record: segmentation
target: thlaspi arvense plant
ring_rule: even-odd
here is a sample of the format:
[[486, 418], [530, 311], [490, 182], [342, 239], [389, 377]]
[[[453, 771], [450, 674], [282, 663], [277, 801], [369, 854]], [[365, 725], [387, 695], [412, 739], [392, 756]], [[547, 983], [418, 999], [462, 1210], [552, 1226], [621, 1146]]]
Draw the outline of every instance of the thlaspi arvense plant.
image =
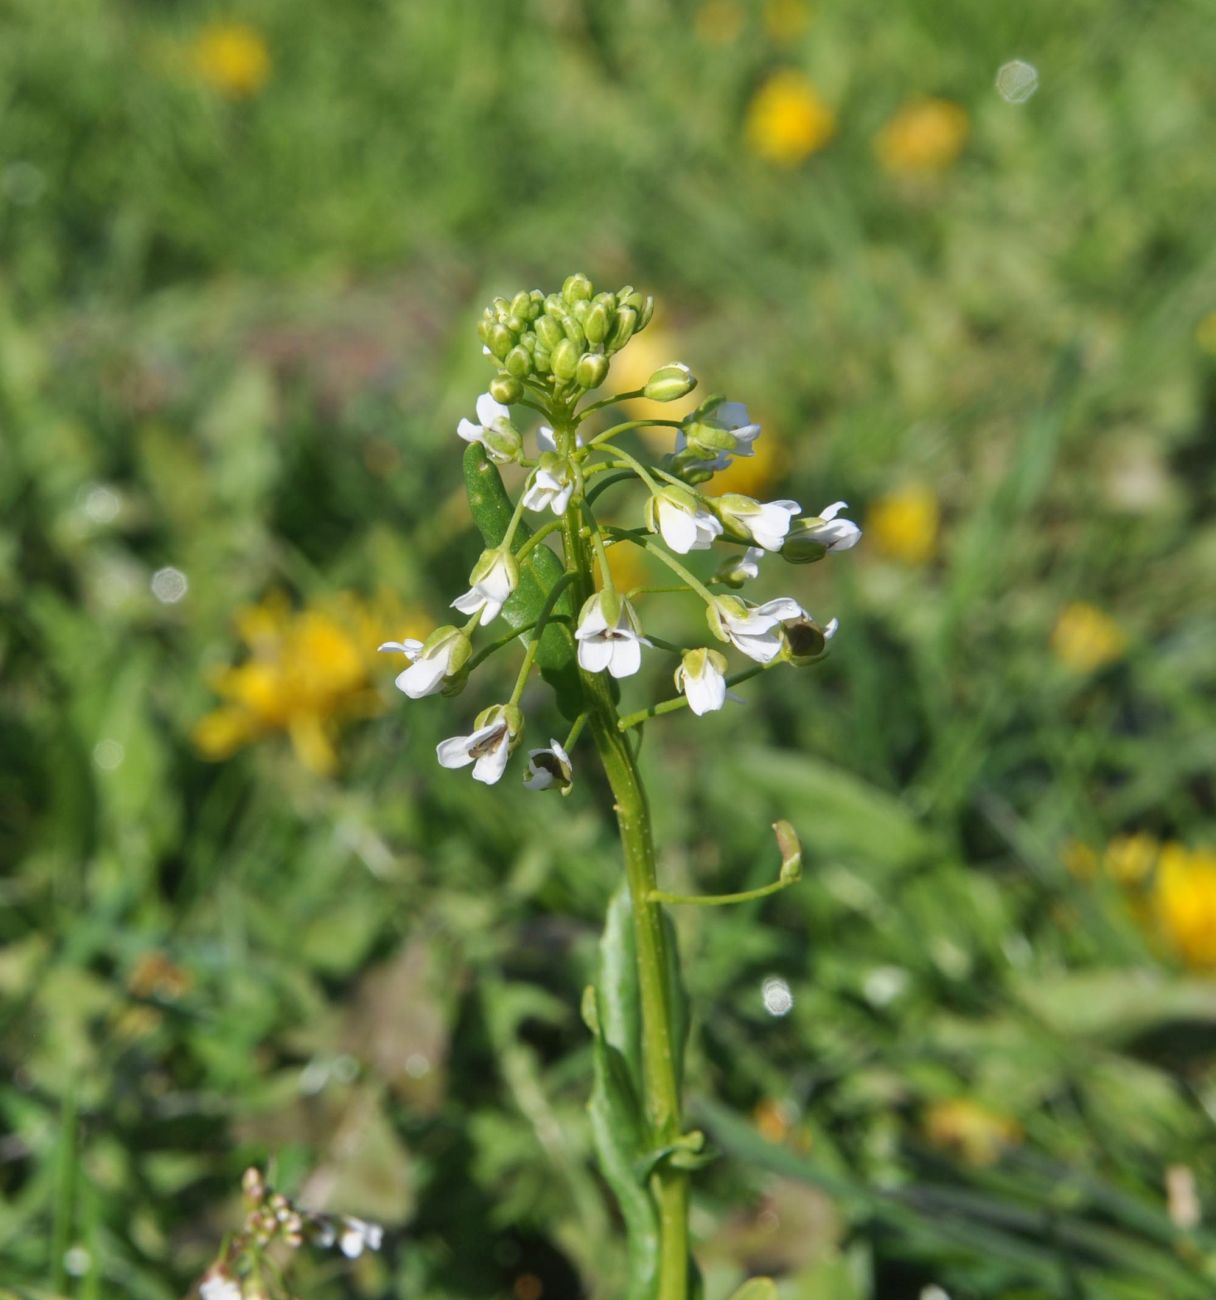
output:
[[[584, 995], [583, 1014], [595, 1042], [590, 1118], [601, 1172], [617, 1198], [627, 1234], [629, 1300], [689, 1300], [697, 1288], [688, 1231], [689, 1176], [705, 1158], [702, 1135], [684, 1127], [681, 1075], [687, 1016], [668, 906], [735, 903], [773, 893], [796, 881], [802, 868], [798, 840], [787, 822], [775, 824], [781, 868], [770, 886], [716, 897], [675, 895], [660, 889], [646, 793], [636, 759], [635, 743], [649, 720], [686, 707], [699, 716], [725, 707], [729, 688], [779, 666], [802, 667], [823, 658], [836, 631], [836, 620], [821, 625], [791, 596], [755, 603], [739, 594], [770, 552], [799, 565], [854, 546], [861, 534], [836, 503], [811, 516], [792, 500], [763, 502], [738, 494], [712, 495], [713, 476], [735, 457], [751, 455], [760, 430], [740, 403], [712, 396], [681, 420], [631, 419], [608, 425], [605, 414], [627, 398], [678, 401], [698, 384], [687, 366], [674, 361], [653, 373], [642, 389], [595, 398], [611, 371], [612, 359], [651, 320], [653, 301], [630, 287], [598, 294], [585, 275], [574, 274], [554, 293], [523, 291], [488, 305], [478, 326], [485, 353], [498, 371], [457, 432], [466, 443], [464, 469], [471, 510], [485, 546], [453, 606], [466, 620], [436, 628], [424, 642], [408, 640], [382, 646], [409, 661], [395, 683], [409, 698], [460, 694], [472, 673], [491, 656], [515, 649], [523, 657], [509, 697], [477, 714], [467, 732], [439, 743], [437, 760], [446, 768], [471, 767], [474, 780], [497, 784], [524, 735], [523, 692], [536, 673], [551, 687], [561, 726], [542, 724], [542, 734], [564, 733], [528, 753], [524, 785], [568, 794], [574, 779], [577, 741], [589, 738], [612, 793], [624, 856], [624, 881], [608, 912], [596, 984]], [[644, 597], [685, 592], [704, 603], [704, 643], [676, 645], [646, 631]], [[676, 693], [642, 708], [621, 712], [619, 682], [639, 672], [645, 655], [669, 656]], [[611, 556], [618, 547], [641, 547], [670, 572], [667, 586], [619, 590]], [[656, 460], [625, 448], [625, 436], [644, 425], [671, 429], [672, 451]], [[625, 527], [602, 521], [605, 498], [631, 489], [641, 493]], [[697, 576], [685, 557], [715, 546], [727, 554], [711, 578]], [[527, 471], [522, 490], [512, 503], [498, 468], [512, 462]]]

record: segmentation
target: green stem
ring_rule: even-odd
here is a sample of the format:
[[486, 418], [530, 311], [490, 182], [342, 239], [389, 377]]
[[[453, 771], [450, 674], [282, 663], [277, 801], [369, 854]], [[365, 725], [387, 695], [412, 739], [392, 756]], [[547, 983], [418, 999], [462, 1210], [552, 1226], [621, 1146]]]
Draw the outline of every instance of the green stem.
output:
[[643, 396], [644, 390], [640, 388], [626, 392], [615, 394], [601, 399], [583, 408], [577, 415], [577, 419], [580, 423], [583, 418], [599, 409]]
[[641, 545], [685, 581], [691, 589], [701, 596], [709, 605], [713, 605], [716, 599], [712, 592], [682, 564], [676, 560], [652, 538], [629, 538], [637, 544]]
[[538, 527], [528, 539], [522, 543], [518, 550], [514, 553], [517, 561], [522, 561], [526, 556], [538, 543], [561, 527], [561, 518], [556, 518]]
[[610, 428], [597, 435], [585, 444], [588, 450], [609, 441], [622, 433], [644, 427], [669, 427], [679, 429], [682, 422], [669, 420], [639, 419], [624, 422]]
[[[682, 1134], [681, 1098], [676, 1069], [676, 1046], [667, 975], [669, 959], [660, 906], [650, 897], [657, 887], [655, 857], [647, 797], [627, 737], [621, 732], [616, 705], [606, 675], [581, 672], [590, 730], [612, 791], [625, 860], [626, 876], [632, 904], [642, 1018], [644, 1102], [655, 1146], [667, 1145]], [[660, 1220], [660, 1266], [657, 1300], [689, 1300], [688, 1173], [664, 1161], [650, 1178]], [[565, 515], [563, 533], [566, 567], [575, 573], [575, 591], [581, 605], [592, 593], [591, 554], [580, 532], [580, 506], [573, 502]]]
[[658, 890], [652, 891], [650, 897], [655, 902], [670, 905], [690, 905], [713, 906], [735, 904], [762, 898], [778, 892], [796, 883], [794, 879], [776, 881], [768, 885], [749, 890], [732, 893], [715, 895], [677, 895]]

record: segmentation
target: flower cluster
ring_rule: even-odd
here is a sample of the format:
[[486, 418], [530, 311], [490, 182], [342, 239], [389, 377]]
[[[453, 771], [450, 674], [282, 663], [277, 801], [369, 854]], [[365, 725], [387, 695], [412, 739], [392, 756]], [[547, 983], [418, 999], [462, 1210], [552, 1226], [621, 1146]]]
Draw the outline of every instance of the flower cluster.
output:
[[269, 1265], [265, 1254], [277, 1243], [294, 1250], [307, 1243], [323, 1249], [336, 1248], [348, 1259], [356, 1259], [366, 1250], [379, 1251], [383, 1240], [382, 1226], [349, 1216], [325, 1215], [297, 1207], [287, 1196], [268, 1187], [260, 1170], [251, 1167], [244, 1173], [242, 1187], [246, 1216], [242, 1229], [230, 1238], [220, 1256], [198, 1282], [200, 1300], [260, 1300], [271, 1295], [269, 1283], [280, 1276], [281, 1268]]
[[[713, 476], [753, 453], [761, 432], [743, 404], [712, 395], [680, 420], [636, 419], [590, 433], [584, 421], [610, 406], [642, 395], [660, 404], [681, 400], [698, 384], [687, 365], [674, 361], [658, 367], [641, 388], [582, 406], [582, 399], [606, 374], [608, 357], [648, 322], [654, 305], [631, 288], [597, 294], [587, 277], [575, 274], [556, 295], [534, 290], [495, 300], [479, 326], [486, 352], [503, 367], [455, 431], [470, 447], [465, 463], [487, 470], [503, 499], [497, 516], [478, 522], [488, 544], [469, 574], [469, 588], [451, 603], [468, 621], [436, 628], [426, 640], [384, 642], [380, 650], [404, 655], [408, 663], [395, 682], [409, 698], [460, 693], [474, 667], [518, 638], [526, 642], [525, 658], [509, 700], [478, 713], [469, 732], [440, 742], [436, 757], [445, 768], [471, 767], [474, 779], [491, 785], [500, 779], [525, 730], [520, 701], [549, 624], [563, 624], [571, 667], [587, 700], [607, 698], [595, 680], [632, 678], [649, 650], [676, 656], [674, 682], [679, 695], [636, 718], [612, 718], [622, 730], [679, 706], [701, 715], [723, 708], [728, 686], [778, 664], [807, 665], [823, 657], [837, 629], [836, 619], [820, 625], [793, 596], [755, 602], [739, 594], [771, 553], [800, 565], [855, 546], [862, 533], [838, 500], [812, 516], [794, 499], [760, 500], [738, 492], [712, 493]], [[677, 645], [645, 633], [637, 599], [658, 592], [685, 591], [702, 602], [707, 630], [722, 647]], [[588, 713], [564, 707], [574, 725], [566, 738], [531, 752], [525, 785], [568, 792], [572, 783], [570, 752]], [[638, 548], [670, 570], [676, 587], [618, 589], [615, 576], [628, 568], [611, 561], [621, 548]], [[605, 490], [631, 483], [645, 492], [630, 526], [604, 524], [595, 514]], [[656, 459], [625, 449], [623, 436], [640, 428], [667, 430], [670, 450]], [[686, 556], [718, 546], [731, 551], [711, 578], [702, 579], [686, 566]], [[509, 462], [522, 466], [528, 473], [515, 505], [505, 497], [495, 465]], [[475, 653], [472, 637], [501, 618], [512, 631]], [[512, 406], [540, 412], [543, 420], [532, 432], [517, 425]], [[725, 649], [737, 650], [752, 666], [730, 675]], [[537, 544], [560, 529], [561, 555]], [[575, 601], [558, 612], [558, 594]]]

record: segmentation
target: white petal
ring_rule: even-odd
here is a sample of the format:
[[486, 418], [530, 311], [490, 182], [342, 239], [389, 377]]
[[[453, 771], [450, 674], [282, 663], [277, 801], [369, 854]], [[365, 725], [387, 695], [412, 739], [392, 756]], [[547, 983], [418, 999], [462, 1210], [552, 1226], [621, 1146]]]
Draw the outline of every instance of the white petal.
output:
[[753, 615], [766, 615], [782, 620], [804, 617], [809, 617], [804, 609], [793, 598], [785, 597], [779, 597], [758, 606], [752, 611]]
[[[546, 768], [538, 767], [531, 763], [531, 757], [528, 772], [523, 784], [526, 788], [536, 790], [545, 790], [551, 788], [555, 783], [556, 779], [553, 773]], [[532, 751], [533, 754], [544, 751]]]
[[446, 657], [435, 657], [422, 658], [398, 675], [394, 684], [411, 699], [419, 699], [434, 693], [439, 690], [446, 675], [447, 663]]
[[485, 602], [485, 596], [476, 586], [459, 596], [451, 602], [451, 606], [461, 612], [470, 615], [481, 609]]
[[552, 428], [543, 424], [538, 427], [536, 433], [536, 437], [538, 446], [542, 452], [544, 451], [557, 452], [555, 435]]
[[697, 538], [697, 528], [693, 517], [687, 512], [661, 499], [658, 508], [658, 521], [661, 534], [665, 543], [677, 554], [686, 554], [695, 545]]
[[473, 742], [473, 736], [458, 736], [441, 741], [436, 748], [437, 758], [440, 765], [446, 768], [453, 769], [464, 767], [473, 761], [470, 749]]
[[554, 514], [559, 516], [565, 513], [574, 488], [573, 481], [554, 496], [550, 504]]
[[610, 674], [615, 678], [620, 679], [637, 673], [641, 666], [641, 647], [638, 640], [631, 637], [610, 642], [611, 653], [608, 666]]
[[378, 647], [378, 652], [399, 652], [404, 654], [412, 661], [417, 658], [422, 649], [423, 642], [412, 639], [408, 639], [401, 642], [385, 642]]
[[476, 413], [482, 426], [489, 427], [498, 420], [509, 421], [510, 413], [507, 407], [499, 403], [487, 392], [478, 397], [476, 404]]
[[684, 688], [691, 710], [698, 715], [722, 709], [725, 698], [725, 678], [719, 673], [708, 671], [698, 678], [685, 676]]
[[535, 511], [542, 511], [549, 506], [552, 496], [552, 490], [548, 487], [541, 484], [538, 477], [527, 489], [522, 496], [522, 502], [525, 508]]
[[819, 518], [825, 521], [833, 520], [841, 510], [847, 508], [847, 502], [843, 501], [836, 501], [820, 512]]
[[823, 539], [829, 550], [844, 550], [851, 549], [860, 541], [862, 534], [861, 528], [854, 522], [842, 519], [832, 522], [824, 531]]
[[715, 419], [727, 429], [732, 431], [749, 423], [748, 411], [745, 404], [738, 402], [723, 402], [715, 409], [711, 418]]
[[839, 626], [839, 622], [838, 618], [832, 618], [824, 628], [823, 633], [825, 641], [830, 641], [837, 633]]
[[467, 419], [462, 418], [459, 422], [456, 431], [461, 438], [469, 443], [484, 441], [484, 429], [481, 425], [475, 424]]
[[774, 630], [757, 635], [736, 634], [730, 638], [741, 652], [758, 663], [766, 664], [772, 661], [780, 651], [782, 644], [781, 635]]
[[481, 612], [480, 622], [479, 626], [486, 626], [497, 618], [502, 608], [503, 601], [491, 598], [487, 598]]
[[603, 672], [609, 665], [613, 656], [613, 643], [598, 637], [579, 640], [577, 657], [580, 666], [587, 672]]
[[501, 740], [491, 749], [477, 759], [472, 774], [474, 779], [488, 785], [497, 783], [503, 774], [510, 754], [510, 748], [505, 730]]
[[514, 583], [511, 572], [505, 561], [500, 559], [495, 561], [489, 570], [480, 580], [477, 586], [489, 599], [497, 600], [501, 606], [514, 590]]
[[579, 624], [575, 634], [576, 640], [583, 641], [589, 638], [598, 637], [608, 626], [600, 599], [596, 600], [584, 616]]

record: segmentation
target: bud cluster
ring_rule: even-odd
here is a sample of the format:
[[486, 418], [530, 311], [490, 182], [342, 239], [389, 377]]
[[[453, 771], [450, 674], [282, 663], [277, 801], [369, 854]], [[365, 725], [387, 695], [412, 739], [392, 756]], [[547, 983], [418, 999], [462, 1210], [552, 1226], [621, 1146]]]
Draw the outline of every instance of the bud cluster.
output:
[[521, 291], [512, 298], [498, 297], [485, 309], [477, 330], [486, 351], [502, 368], [488, 388], [494, 400], [503, 403], [518, 401], [529, 383], [554, 391], [591, 390], [603, 383], [608, 373], [611, 356], [625, 346], [633, 335], [645, 328], [653, 315], [654, 301], [628, 285], [614, 292], [596, 292], [586, 275], [576, 274], [567, 277], [560, 292], [546, 295], [539, 290]]

